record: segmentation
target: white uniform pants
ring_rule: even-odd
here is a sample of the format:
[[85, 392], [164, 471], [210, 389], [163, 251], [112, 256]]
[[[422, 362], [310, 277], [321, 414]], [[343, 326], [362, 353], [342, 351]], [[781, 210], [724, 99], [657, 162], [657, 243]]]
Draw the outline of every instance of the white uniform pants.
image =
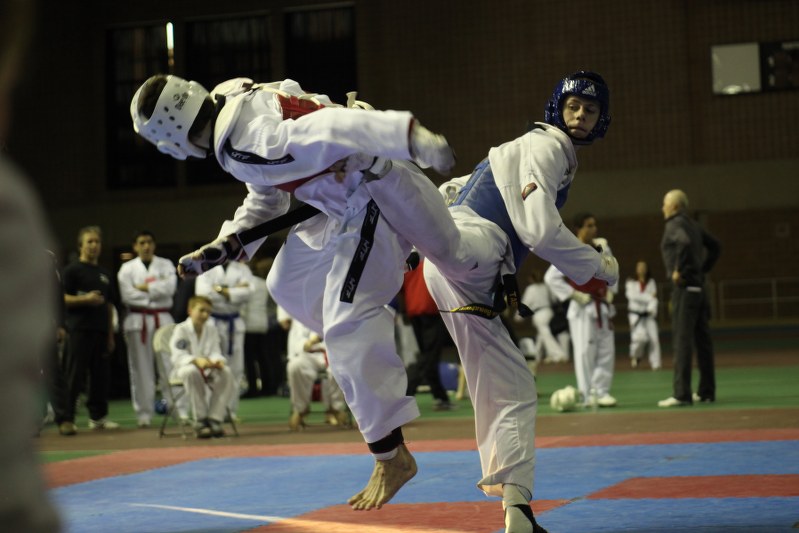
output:
[[[143, 315], [143, 319], [146, 326], [146, 333], [144, 343], [140, 330], [129, 330], [124, 333], [127, 349], [131, 391], [131, 400], [134, 411], [138, 420], [144, 422], [150, 422], [154, 412], [156, 385], [155, 364], [152, 343], [153, 335], [156, 329], [154, 315]], [[174, 322], [170, 314], [162, 312], [159, 316], [159, 325], [164, 326]], [[164, 376], [161, 381], [167, 386], [168, 379]]]
[[244, 381], [244, 348], [245, 328], [243, 319], [239, 317], [233, 320], [233, 336], [232, 349], [230, 352], [230, 321], [226, 319], [220, 319], [214, 318], [214, 324], [219, 334], [222, 348], [222, 353], [227, 357], [229, 369], [232, 373], [235, 384], [235, 394], [232, 395], [230, 405], [231, 412], [235, 414], [238, 409], [241, 385]]
[[645, 350], [647, 353], [649, 362], [652, 369], [658, 369], [662, 367], [658, 328], [656, 318], [651, 316], [640, 317], [638, 314], [628, 314], [631, 335], [630, 356], [639, 359], [643, 357]]
[[287, 365], [287, 378], [291, 393], [290, 397], [293, 411], [304, 413], [309, 410], [315, 381], [323, 375], [322, 386], [322, 400], [328, 410], [343, 411], [346, 407], [343, 393], [327, 367], [324, 355], [320, 353], [305, 353], [289, 358]]
[[[603, 312], [602, 321], [602, 328], [598, 325], [596, 317], [580, 311], [576, 315], [569, 318], [569, 326], [574, 353], [574, 365], [578, 388], [583, 395], [585, 401], [590, 400], [592, 388], [597, 398], [601, 398], [610, 393], [613, 378], [615, 359], [615, 343], [613, 330], [608, 327], [608, 317]], [[592, 301], [588, 306], [594, 306]]]
[[[489, 319], [470, 314], [443, 312], [442, 317], [458, 349], [475, 412], [476, 434], [483, 476], [477, 485], [488, 495], [502, 496], [502, 483], [517, 484], [532, 491], [535, 460], [535, 445], [534, 441], [537, 395], [535, 382], [523, 356], [499, 318]], [[509, 253], [506, 235], [492, 222], [460, 212], [453, 212], [460, 234], [460, 248], [451, 262], [424, 262], [425, 278], [430, 292], [440, 309], [447, 310], [473, 303], [492, 305], [492, 288], [501, 265]]]
[[[403, 279], [403, 266], [411, 245], [400, 239], [381, 217], [377, 218], [373, 239], [362, 239], [363, 222], [374, 218], [360, 195], [365, 195], [365, 189], [361, 188], [354, 193], [351, 206], [338, 228], [319, 249], [314, 249], [299, 237], [297, 226], [292, 230], [276, 258], [267, 278], [267, 286], [275, 301], [292, 316], [313, 330], [322, 332], [332, 373], [340, 387], [367, 443], [375, 442], [387, 436], [394, 430], [419, 416], [419, 411], [414, 398], [406, 396], [407, 378], [404, 365], [397, 353], [394, 337], [394, 312], [385, 306], [400, 290]], [[351, 267], [357, 270], [359, 263], [363, 267], [357, 282], [349, 275]], [[302, 226], [307, 228], [324, 221], [324, 215], [319, 215]], [[352, 302], [342, 301], [344, 293], [351, 294]]]
[[[205, 369], [206, 378], [197, 366], [190, 364], [176, 369], [176, 376], [182, 381], [193, 412], [194, 420], [199, 421], [209, 418], [221, 422], [225, 420], [228, 403], [231, 397], [236, 391], [234, 384], [234, 380], [231, 370], [227, 367], [220, 369]], [[208, 398], [208, 386], [212, 389]]]

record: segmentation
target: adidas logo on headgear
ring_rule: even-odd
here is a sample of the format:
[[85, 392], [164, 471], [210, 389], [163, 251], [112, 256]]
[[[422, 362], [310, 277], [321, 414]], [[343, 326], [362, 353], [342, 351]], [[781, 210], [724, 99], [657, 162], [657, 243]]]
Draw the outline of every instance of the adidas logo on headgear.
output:
[[596, 97], [596, 92], [595, 87], [593, 84], [589, 84], [587, 88], [582, 91], [582, 94], [590, 96]]

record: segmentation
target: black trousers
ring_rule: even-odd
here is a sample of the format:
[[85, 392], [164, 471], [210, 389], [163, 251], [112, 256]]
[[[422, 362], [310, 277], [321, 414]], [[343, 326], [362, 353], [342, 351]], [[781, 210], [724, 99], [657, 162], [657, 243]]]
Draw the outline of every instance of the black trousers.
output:
[[[244, 353], [245, 371], [248, 387], [245, 397], [254, 397], [264, 393], [267, 387], [267, 376], [269, 373], [269, 366], [267, 361], [268, 351], [267, 337], [266, 333], [256, 333], [246, 332], [244, 342]], [[260, 377], [262, 389], [259, 392], [257, 381]]]
[[[43, 365], [42, 371], [47, 391], [48, 399], [53, 409], [56, 426], [63, 422], [71, 421], [74, 416], [74, 412], [70, 413], [67, 408], [69, 395], [67, 382], [61, 359], [59, 353], [59, 347], [57, 343], [54, 343], [52, 348], [47, 355]], [[63, 348], [66, 353], [67, 348], [65, 341]]]
[[696, 292], [675, 286], [672, 296], [672, 316], [674, 363], [673, 397], [684, 402], [692, 402], [691, 374], [692, 370], [692, 355], [695, 346], [697, 354], [697, 364], [700, 375], [697, 392], [700, 397], [715, 400], [716, 390], [714, 362], [714, 349], [709, 327], [710, 308], [704, 291]]
[[281, 388], [286, 382], [286, 360], [285, 355], [287, 351], [287, 331], [278, 325], [268, 328], [265, 341], [266, 347], [265, 372], [261, 374], [262, 384], [261, 395], [276, 395]]
[[76, 403], [79, 395], [87, 384], [88, 376], [87, 397], [87, 409], [92, 420], [99, 420], [108, 415], [108, 401], [110, 386], [110, 357], [108, 353], [108, 332], [81, 330], [74, 330], [69, 333], [65, 368], [68, 390], [67, 402], [65, 412], [66, 419], [74, 422]]
[[436, 399], [445, 402], [450, 401], [447, 393], [440, 380], [439, 367], [444, 343], [448, 334], [439, 313], [433, 315], [421, 315], [410, 318], [411, 323], [420, 351], [416, 364], [409, 367], [408, 372], [408, 382], [407, 395], [414, 396], [418, 387], [425, 380], [430, 387], [432, 396]]

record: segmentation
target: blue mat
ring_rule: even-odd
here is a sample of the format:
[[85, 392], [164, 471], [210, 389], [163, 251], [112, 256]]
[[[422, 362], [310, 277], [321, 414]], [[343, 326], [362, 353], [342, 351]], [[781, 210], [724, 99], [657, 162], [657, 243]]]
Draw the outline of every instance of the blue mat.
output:
[[[64, 518], [67, 533], [106, 533], [237, 532], [345, 502], [346, 498], [362, 489], [374, 461], [367, 455], [234, 458], [203, 460], [59, 488], [50, 491]], [[540, 515], [540, 522], [552, 532], [715, 532], [728, 531], [791, 532], [799, 518], [799, 498], [700, 498], [683, 499], [585, 500], [590, 494], [634, 477], [799, 474], [799, 443], [794, 441], [555, 448], [538, 450], [535, 498], [543, 500], [572, 500], [569, 504]], [[420, 472], [394, 499], [392, 503], [419, 503], [485, 501], [485, 496], [474, 486], [480, 475], [477, 452], [428, 452], [415, 454]], [[224, 515], [199, 514], [204, 509], [228, 514]]]

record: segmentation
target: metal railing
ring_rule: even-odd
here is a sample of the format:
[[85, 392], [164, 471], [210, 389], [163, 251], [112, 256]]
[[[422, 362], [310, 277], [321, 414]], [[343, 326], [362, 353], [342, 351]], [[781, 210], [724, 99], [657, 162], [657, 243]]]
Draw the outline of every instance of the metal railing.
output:
[[[722, 280], [717, 282], [708, 281], [705, 287], [711, 307], [711, 318], [722, 321], [731, 320], [799, 319], [799, 276], [789, 278], [773, 278]], [[658, 323], [662, 326], [667, 326], [670, 322], [668, 307], [671, 297], [671, 283], [661, 281], [658, 285], [659, 308], [658, 313]], [[627, 303], [622, 293], [614, 303], [617, 310], [617, 317], [615, 323], [623, 328], [626, 322]]]
[[729, 280], [718, 281], [717, 288], [718, 316], [721, 321], [732, 318], [768, 318], [777, 319], [799, 317], [799, 276], [789, 278], [776, 278]]

